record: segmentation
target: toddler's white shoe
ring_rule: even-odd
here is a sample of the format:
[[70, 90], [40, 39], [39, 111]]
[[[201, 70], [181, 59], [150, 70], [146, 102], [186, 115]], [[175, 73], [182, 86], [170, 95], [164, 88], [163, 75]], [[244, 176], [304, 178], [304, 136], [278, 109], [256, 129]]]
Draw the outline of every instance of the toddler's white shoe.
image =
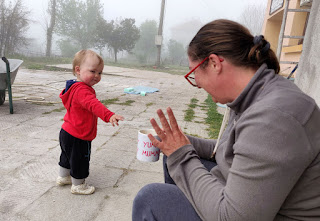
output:
[[90, 194], [94, 193], [95, 189], [95, 187], [87, 185], [86, 183], [82, 183], [84, 184], [76, 185], [72, 185], [71, 189], [71, 193], [74, 194], [90, 195]]
[[56, 181], [57, 184], [61, 186], [65, 185], [69, 185], [72, 184], [71, 177], [72, 176], [68, 176], [64, 177], [58, 176], [57, 180]]

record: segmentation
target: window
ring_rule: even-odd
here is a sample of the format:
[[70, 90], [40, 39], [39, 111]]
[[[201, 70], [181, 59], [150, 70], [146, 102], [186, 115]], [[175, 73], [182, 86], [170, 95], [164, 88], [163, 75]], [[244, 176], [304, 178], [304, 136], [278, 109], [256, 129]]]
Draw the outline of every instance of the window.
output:
[[276, 11], [283, 7], [284, 0], [272, 0], [271, 3], [270, 10], [269, 14], [271, 15], [272, 14]]

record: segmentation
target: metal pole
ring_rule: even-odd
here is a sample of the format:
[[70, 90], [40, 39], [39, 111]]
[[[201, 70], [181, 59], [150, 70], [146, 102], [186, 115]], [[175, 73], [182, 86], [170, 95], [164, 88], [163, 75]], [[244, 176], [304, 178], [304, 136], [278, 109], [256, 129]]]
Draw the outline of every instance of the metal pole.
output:
[[282, 49], [284, 33], [286, 22], [288, 9], [289, 1], [291, 0], [285, 0], [285, 5], [284, 9], [282, 22], [280, 31], [279, 36], [277, 51], [277, 57], [280, 62], [280, 58]]
[[7, 82], [8, 90], [9, 100], [10, 110], [10, 114], [13, 114], [13, 107], [12, 96], [11, 83], [10, 68], [9, 62], [6, 57], [2, 57], [2, 60], [6, 63], [7, 77]]
[[[164, 12], [165, 4], [165, 0], [162, 0], [161, 8], [160, 19], [158, 32], [158, 36], [161, 36], [162, 37], [163, 30], [163, 26]], [[160, 66], [161, 56], [161, 46], [162, 42], [160, 45], [157, 45], [158, 50], [157, 59], [156, 66], [158, 67]]]

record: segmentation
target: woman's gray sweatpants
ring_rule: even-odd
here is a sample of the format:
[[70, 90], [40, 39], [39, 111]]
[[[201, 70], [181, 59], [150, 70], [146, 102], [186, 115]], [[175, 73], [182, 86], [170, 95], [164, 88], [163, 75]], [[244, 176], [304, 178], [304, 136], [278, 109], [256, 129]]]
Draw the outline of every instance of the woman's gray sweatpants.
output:
[[[201, 220], [191, 204], [180, 189], [175, 185], [168, 172], [166, 164], [166, 158], [164, 155], [164, 169], [165, 183], [157, 183], [149, 184], [143, 187], [138, 193], [134, 200], [133, 204], [132, 217], [132, 221], [189, 221], [199, 221]], [[217, 163], [210, 161], [202, 159], [200, 160], [208, 170], [211, 170]]]

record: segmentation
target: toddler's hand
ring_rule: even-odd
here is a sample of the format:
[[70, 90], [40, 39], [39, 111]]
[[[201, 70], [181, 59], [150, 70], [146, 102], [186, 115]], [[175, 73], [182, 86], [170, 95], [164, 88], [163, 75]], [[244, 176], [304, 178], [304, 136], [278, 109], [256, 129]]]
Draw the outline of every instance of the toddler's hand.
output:
[[114, 126], [116, 125], [119, 126], [118, 122], [119, 120], [123, 121], [124, 119], [124, 117], [120, 115], [115, 114], [111, 116], [109, 120], [113, 127]]

